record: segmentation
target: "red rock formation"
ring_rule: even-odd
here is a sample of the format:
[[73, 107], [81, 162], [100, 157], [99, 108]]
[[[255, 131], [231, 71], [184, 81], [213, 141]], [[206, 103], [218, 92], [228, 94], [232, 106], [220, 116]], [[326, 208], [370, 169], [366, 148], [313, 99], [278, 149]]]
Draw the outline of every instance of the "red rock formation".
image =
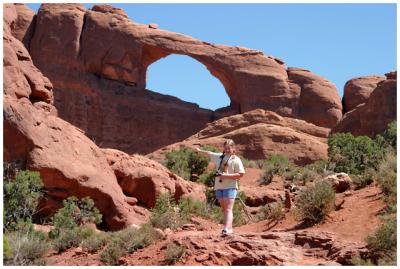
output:
[[376, 87], [378, 83], [387, 78], [383, 76], [367, 76], [365, 77], [360, 77], [352, 79], [346, 82], [344, 89], [344, 93], [342, 102], [343, 104], [343, 109], [344, 113], [352, 110], [361, 104], [366, 102], [369, 97], [371, 93]]
[[177, 149], [181, 146], [188, 146], [192, 147], [195, 144], [211, 145], [221, 149], [223, 144], [226, 139], [232, 139], [236, 142], [237, 153], [249, 159], [264, 159], [272, 154], [281, 154], [286, 156], [298, 164], [306, 164], [318, 160], [327, 158], [327, 137], [329, 132], [328, 128], [319, 127], [301, 120], [290, 118], [280, 116], [274, 112], [259, 109], [242, 114], [223, 118], [208, 124], [206, 128], [182, 142], [171, 145], [150, 154], [156, 158], [162, 158], [162, 153], [173, 149]]
[[15, 22], [20, 19], [16, 14], [16, 5], [4, 5], [3, 43], [4, 47], [4, 79], [3, 83], [4, 99], [3, 107], [4, 125], [4, 162], [18, 162], [22, 168], [32, 170], [39, 171], [47, 191], [46, 196], [42, 203], [44, 210], [40, 214], [51, 214], [61, 206], [61, 200], [72, 195], [79, 197], [90, 196], [103, 215], [106, 223], [111, 229], [118, 229], [133, 223], [140, 223], [145, 221], [148, 213], [139, 207], [132, 207], [125, 202], [125, 197], [104, 155], [96, 145], [84, 135], [82, 131], [57, 117], [57, 112], [53, 104], [52, 84], [33, 64], [30, 56], [23, 44], [12, 35], [12, 26], [19, 25]]
[[331, 128], [342, 118], [342, 107], [340, 97], [336, 89], [335, 85], [327, 80], [304, 69], [296, 68], [289, 68], [288, 71], [289, 80], [291, 83], [291, 88], [293, 92], [298, 92], [299, 96], [298, 101], [298, 118], [314, 124], [320, 126]]
[[386, 79], [379, 82], [376, 88], [374, 89], [365, 103], [359, 105], [354, 109], [346, 113], [337, 126], [332, 129], [332, 133], [341, 132], [350, 132], [354, 135], [366, 135], [372, 137], [386, 130], [389, 123], [396, 120], [397, 106], [397, 71], [395, 71], [390, 73], [386, 74]]
[[120, 151], [112, 149], [102, 149], [103, 153], [107, 156], [108, 163], [113, 169], [119, 183], [126, 195], [137, 198], [139, 202], [150, 208], [154, 207], [156, 199], [161, 193], [166, 192], [171, 193], [177, 201], [183, 196], [190, 196], [196, 200], [205, 200], [205, 194], [204, 186], [191, 182], [189, 182], [177, 176], [167, 169], [158, 163], [142, 156], [138, 155], [129, 156], [129, 155]]
[[[333, 85], [309, 72], [302, 72], [292, 69], [287, 71], [282, 61], [256, 50], [212, 44], [183, 35], [132, 22], [122, 10], [105, 5], [95, 6], [90, 10], [85, 10], [81, 4], [45, 4], [40, 7], [35, 25], [35, 33], [31, 41], [30, 52], [35, 63], [43, 73], [51, 79], [55, 89], [55, 103], [61, 117], [82, 129], [99, 145], [104, 147], [117, 148], [129, 153], [148, 153], [168, 144], [180, 141], [202, 129], [213, 119], [261, 108], [274, 111], [281, 115], [301, 118], [320, 126], [333, 127], [341, 117], [340, 101]], [[147, 67], [161, 58], [171, 54], [188, 55], [206, 66], [212, 75], [220, 80], [231, 100], [230, 107], [214, 112], [180, 100], [145, 90]], [[312, 102], [312, 108], [306, 107]]]

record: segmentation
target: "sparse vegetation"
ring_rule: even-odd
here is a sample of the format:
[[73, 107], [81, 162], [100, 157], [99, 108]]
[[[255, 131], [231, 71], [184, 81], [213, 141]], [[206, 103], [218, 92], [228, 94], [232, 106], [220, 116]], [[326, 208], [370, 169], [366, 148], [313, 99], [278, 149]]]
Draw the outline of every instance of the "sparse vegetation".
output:
[[301, 191], [295, 201], [296, 205], [296, 213], [299, 219], [306, 222], [311, 223], [316, 223], [321, 221], [329, 212], [333, 210], [335, 199], [335, 192], [330, 184], [324, 181], [320, 181], [311, 186], [307, 187], [305, 190]]
[[395, 220], [387, 216], [383, 217], [384, 223], [379, 226], [375, 232], [371, 235], [367, 237], [368, 248], [371, 250], [371, 253], [374, 253], [374, 260], [377, 265], [396, 265], [397, 240], [397, 229], [396, 220]]
[[200, 155], [191, 149], [185, 148], [181, 148], [180, 150], [168, 152], [166, 155], [166, 162], [165, 166], [173, 172], [186, 180], [190, 180], [193, 174], [200, 176], [205, 171], [207, 167], [209, 162], [208, 158]]
[[82, 248], [86, 251], [90, 253], [94, 253], [98, 251], [104, 247], [109, 239], [109, 234], [103, 232], [99, 234], [96, 234], [85, 239], [82, 243]]
[[266, 185], [272, 182], [273, 177], [276, 175], [282, 175], [290, 169], [291, 164], [287, 157], [282, 155], [272, 155], [265, 161], [264, 166], [264, 172], [262, 176], [259, 180], [260, 185], [261, 184]]
[[5, 246], [3, 253], [3, 260], [5, 265], [21, 266], [22, 265], [45, 265], [46, 263], [43, 257], [50, 247], [46, 240], [46, 236], [37, 232], [13, 231], [13, 232], [4, 234], [3, 241], [3, 246]]
[[84, 240], [94, 235], [94, 230], [88, 228], [82, 227], [75, 227], [72, 229], [63, 229], [59, 231], [59, 233], [52, 243], [53, 247], [53, 249], [60, 253], [70, 248], [74, 247], [78, 247], [81, 243]]
[[156, 232], [154, 228], [149, 224], [143, 224], [139, 229], [135, 228], [129, 228], [113, 233], [109, 235], [110, 241], [100, 255], [100, 259], [104, 264], [109, 265], [118, 265], [118, 262], [121, 257], [129, 253], [131, 253], [137, 250], [145, 247], [161, 239], [160, 234]]
[[165, 252], [165, 260], [164, 260], [167, 264], [172, 265], [174, 264], [181, 259], [184, 255], [186, 251], [186, 248], [183, 246], [179, 245], [175, 243], [171, 243], [167, 245]]
[[277, 202], [270, 204], [266, 204], [266, 205], [262, 207], [261, 211], [257, 216], [258, 220], [265, 220], [278, 221], [284, 218], [284, 214], [283, 210], [284, 208], [284, 204], [281, 202]]

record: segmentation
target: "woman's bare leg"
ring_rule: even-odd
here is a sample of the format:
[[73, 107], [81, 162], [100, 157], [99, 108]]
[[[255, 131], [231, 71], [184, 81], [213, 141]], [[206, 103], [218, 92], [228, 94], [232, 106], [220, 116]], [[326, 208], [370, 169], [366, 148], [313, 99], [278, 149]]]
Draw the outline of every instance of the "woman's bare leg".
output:
[[224, 211], [224, 220], [225, 228], [226, 228], [228, 232], [232, 232], [233, 214], [233, 207], [235, 200], [236, 199], [230, 198], [224, 198], [225, 201], [224, 202], [225, 206]]

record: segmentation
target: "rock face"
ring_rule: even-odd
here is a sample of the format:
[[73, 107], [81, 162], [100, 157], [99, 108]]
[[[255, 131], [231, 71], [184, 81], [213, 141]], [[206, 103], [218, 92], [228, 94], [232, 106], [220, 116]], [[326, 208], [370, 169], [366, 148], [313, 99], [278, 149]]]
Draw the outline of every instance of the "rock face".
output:
[[388, 124], [396, 119], [397, 107], [397, 71], [386, 74], [385, 73], [386, 79], [380, 81], [370, 95], [366, 102], [359, 105], [354, 109], [346, 113], [338, 125], [332, 129], [332, 132], [350, 132], [354, 135], [366, 135], [372, 137], [386, 130]]
[[361, 104], [366, 102], [369, 97], [371, 93], [376, 87], [378, 83], [387, 78], [383, 76], [367, 76], [365, 77], [360, 77], [352, 79], [346, 82], [344, 89], [344, 93], [342, 102], [343, 104], [343, 109], [344, 113], [352, 110]]
[[298, 106], [298, 118], [314, 124], [320, 126], [331, 128], [342, 118], [342, 107], [339, 95], [334, 84], [319, 76], [314, 74], [307, 70], [298, 68], [290, 68], [287, 70], [292, 92], [293, 91], [299, 91]]
[[[122, 10], [105, 5], [94, 6], [91, 10], [85, 10], [82, 4], [43, 4], [40, 9], [33, 24], [35, 29], [34, 34], [30, 42], [30, 52], [35, 64], [54, 83], [55, 105], [59, 111], [60, 117], [80, 128], [100, 146], [119, 149], [129, 153], [148, 153], [156, 149], [184, 139], [204, 128], [206, 124], [217, 118], [246, 112], [258, 108], [274, 111], [281, 115], [303, 119], [323, 127], [333, 127], [341, 119], [341, 102], [336, 90], [332, 84], [308, 71], [297, 69], [286, 70], [284, 63], [280, 60], [256, 50], [212, 44], [183, 35], [140, 24], [130, 21]], [[215, 112], [200, 108], [196, 105], [146, 90], [146, 78], [147, 68], [156, 61], [171, 54], [187, 55], [205, 65], [213, 76], [220, 80], [231, 100], [231, 106]], [[310, 102], [314, 102], [311, 109], [307, 107]]]
[[103, 153], [107, 156], [108, 163], [111, 166], [124, 193], [137, 199], [141, 203], [150, 208], [154, 207], [157, 197], [163, 192], [171, 193], [177, 201], [183, 196], [190, 196], [196, 200], [205, 200], [204, 187], [195, 183], [189, 182], [177, 176], [158, 163], [142, 156], [138, 155], [129, 156], [129, 155], [120, 151], [111, 149], [102, 149]]
[[236, 144], [236, 150], [238, 154], [253, 160], [260, 159], [264, 159], [273, 154], [281, 154], [286, 156], [297, 164], [301, 165], [310, 163], [314, 161], [327, 158], [327, 137], [329, 132], [328, 128], [319, 127], [301, 120], [279, 116], [277, 113], [258, 109], [242, 114], [223, 118], [208, 124], [206, 128], [182, 142], [171, 145], [150, 154], [157, 159], [163, 152], [179, 148], [181, 146], [192, 146], [196, 144], [211, 145], [222, 150], [222, 145], [226, 139], [233, 139]]
[[[57, 117], [57, 111], [53, 104], [53, 87], [49, 80], [33, 65], [31, 58], [24, 45], [12, 35], [12, 29], [20, 18], [17, 14], [15, 5], [4, 5], [4, 60], [4, 80], [3, 84], [4, 96], [3, 110], [4, 122], [4, 161], [18, 163], [21, 168], [30, 170], [39, 171], [46, 190], [45, 198], [41, 202], [41, 215], [51, 214], [62, 205], [62, 200], [70, 196], [75, 196], [80, 198], [88, 196], [92, 198], [103, 215], [106, 227], [113, 230], [120, 229], [128, 225], [143, 223], [148, 219], [148, 210], [136, 205], [137, 200], [147, 205], [152, 205], [159, 190], [163, 188], [174, 193], [177, 198], [186, 195], [201, 197], [199, 188], [193, 183], [184, 182], [166, 169], [143, 157], [131, 158], [131, 160], [124, 155], [124, 159], [112, 164], [108, 163], [109, 154], [98, 148], [96, 144], [87, 137], [82, 130]], [[114, 170], [118, 170], [121, 174], [126, 173], [127, 181], [131, 180], [135, 184], [138, 180], [140, 186], [142, 178], [136, 178], [131, 174], [143, 169], [148, 166], [148, 172], [143, 182], [154, 184], [155, 193], [147, 201], [141, 193], [135, 197], [126, 197], [121, 187], [118, 183]], [[133, 164], [137, 170], [129, 166]], [[133, 194], [140, 193], [137, 189]], [[124, 166], [124, 160], [129, 165]]]
[[[280, 232], [278, 231], [255, 233], [250, 232], [232, 235], [225, 238], [215, 234], [206, 234], [196, 231], [187, 236], [176, 236], [169, 239], [169, 241], [186, 249], [185, 256], [180, 259], [176, 265], [200, 265], [205, 266], [209, 265], [218, 266], [239, 265], [243, 266], [258, 265], [271, 266], [283, 265], [287, 266], [292, 265], [350, 265], [351, 258], [355, 256], [364, 256], [368, 251], [365, 246], [365, 243], [355, 243], [337, 239], [334, 233], [324, 232], [302, 231], [294, 231]], [[138, 251], [125, 259], [125, 265], [145, 265], [165, 264], [159, 257], [146, 256]], [[156, 253], [165, 252], [165, 243]]]

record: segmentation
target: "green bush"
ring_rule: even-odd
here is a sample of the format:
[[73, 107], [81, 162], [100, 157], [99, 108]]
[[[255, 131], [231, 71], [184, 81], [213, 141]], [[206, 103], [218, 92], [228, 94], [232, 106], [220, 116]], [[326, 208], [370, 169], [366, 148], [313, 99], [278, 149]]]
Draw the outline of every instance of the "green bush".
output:
[[207, 157], [199, 155], [194, 151], [190, 149], [186, 148], [182, 148], [181, 150], [168, 152], [166, 155], [166, 167], [173, 172], [183, 178], [187, 180], [191, 180], [191, 175], [194, 174], [201, 175], [206, 169], [210, 160]]
[[106, 247], [102, 252], [100, 256], [100, 261], [107, 265], [118, 265], [118, 262], [121, 257], [126, 254], [126, 253], [117, 241], [114, 241], [109, 244]]
[[386, 130], [381, 134], [379, 134], [375, 137], [375, 141], [377, 142], [380, 147], [385, 148], [389, 148], [396, 149], [397, 143], [397, 129], [396, 125], [397, 123], [398, 122], [394, 121], [390, 123], [389, 123]]
[[176, 204], [172, 196], [168, 193], [161, 193], [159, 197], [157, 198], [155, 206], [151, 211], [150, 223], [155, 227], [162, 229], [169, 228], [174, 230], [182, 225], [182, 220], [179, 213], [179, 209]]
[[55, 250], [59, 253], [73, 247], [78, 247], [82, 241], [91, 237], [94, 236], [94, 230], [89, 228], [81, 227], [76, 227], [72, 229], [64, 229], [60, 230], [58, 236], [52, 241], [53, 249]]
[[296, 207], [296, 213], [299, 219], [306, 222], [311, 223], [316, 223], [322, 220], [329, 212], [333, 210], [335, 199], [335, 192], [329, 183], [324, 181], [320, 181], [300, 192], [298, 196], [295, 201]]
[[80, 199], [73, 196], [63, 200], [64, 207], [58, 210], [56, 214], [53, 217], [53, 222], [55, 229], [55, 234], [61, 229], [73, 229], [77, 227], [86, 223], [91, 223], [100, 224], [102, 216], [99, 211], [94, 205], [94, 201], [88, 197]]
[[367, 237], [368, 247], [374, 255], [380, 257], [377, 261], [378, 265], [396, 265], [397, 240], [397, 229], [396, 220], [389, 217], [384, 218], [384, 223], [380, 225], [376, 231], [371, 235]]
[[278, 221], [284, 218], [284, 214], [283, 210], [284, 208], [284, 204], [281, 202], [275, 202], [277, 203], [268, 204], [262, 207], [261, 211], [258, 216], [258, 219], [261, 220], [265, 220]]
[[4, 264], [7, 265], [19, 266], [22, 265], [45, 265], [44, 255], [46, 254], [49, 249], [49, 245], [46, 240], [43, 239], [43, 235], [39, 233], [28, 233], [25, 231], [22, 232], [18, 231], [12, 231], [14, 232], [4, 234], [3, 242], [3, 246], [6, 245], [6, 249], [4, 250], [3, 255]]
[[87, 238], [88, 239], [83, 240], [82, 244], [82, 248], [86, 251], [90, 253], [94, 253], [103, 248], [107, 243], [110, 237], [107, 233], [99, 233], [101, 234], [96, 234]]
[[381, 155], [381, 148], [370, 138], [366, 136], [361, 136], [355, 137], [349, 133], [337, 133], [329, 136], [328, 143], [329, 148], [328, 151], [329, 161], [335, 164], [334, 171], [337, 172], [344, 172], [350, 174], [361, 174], [368, 168], [375, 167]]
[[212, 171], [208, 173], [204, 173], [200, 175], [198, 182], [201, 183], [202, 183], [208, 187], [212, 187], [214, 186], [215, 178], [215, 173], [216, 172]]
[[127, 254], [127, 253], [131, 253], [137, 250], [145, 247], [151, 244], [156, 241], [161, 239], [161, 235], [155, 231], [153, 227], [149, 224], [143, 224], [139, 229], [135, 228], [128, 228], [121, 231], [116, 232], [110, 235], [111, 241], [102, 252], [100, 256], [102, 262], [108, 265], [117, 265], [119, 258]]
[[20, 220], [25, 221], [30, 220], [37, 211], [37, 208], [39, 201], [43, 194], [43, 184], [41, 180], [39, 172], [25, 171], [17, 172], [15, 180], [8, 178], [4, 178], [3, 187], [4, 199], [3, 197], [4, 205], [4, 210], [3, 214], [4, 218], [4, 228], [7, 230], [15, 230], [15, 226]]
[[396, 179], [397, 173], [397, 157], [394, 151], [391, 150], [386, 152], [382, 160], [378, 165], [377, 178], [382, 190], [386, 196], [391, 198], [396, 199], [397, 189]]
[[286, 156], [280, 155], [272, 155], [265, 161], [264, 166], [264, 172], [262, 176], [259, 180], [259, 183], [262, 184], [266, 185], [272, 182], [273, 177], [276, 175], [282, 175], [289, 170], [292, 165]]
[[194, 216], [199, 216], [206, 217], [207, 215], [206, 203], [194, 200], [193, 199], [192, 197], [182, 197], [179, 201], [178, 205], [181, 219], [182, 219], [184, 223], [189, 223], [193, 215]]
[[183, 246], [179, 245], [175, 243], [171, 243], [167, 245], [165, 252], [165, 262], [170, 265], [174, 264], [181, 259], [184, 255], [186, 251], [186, 248]]

